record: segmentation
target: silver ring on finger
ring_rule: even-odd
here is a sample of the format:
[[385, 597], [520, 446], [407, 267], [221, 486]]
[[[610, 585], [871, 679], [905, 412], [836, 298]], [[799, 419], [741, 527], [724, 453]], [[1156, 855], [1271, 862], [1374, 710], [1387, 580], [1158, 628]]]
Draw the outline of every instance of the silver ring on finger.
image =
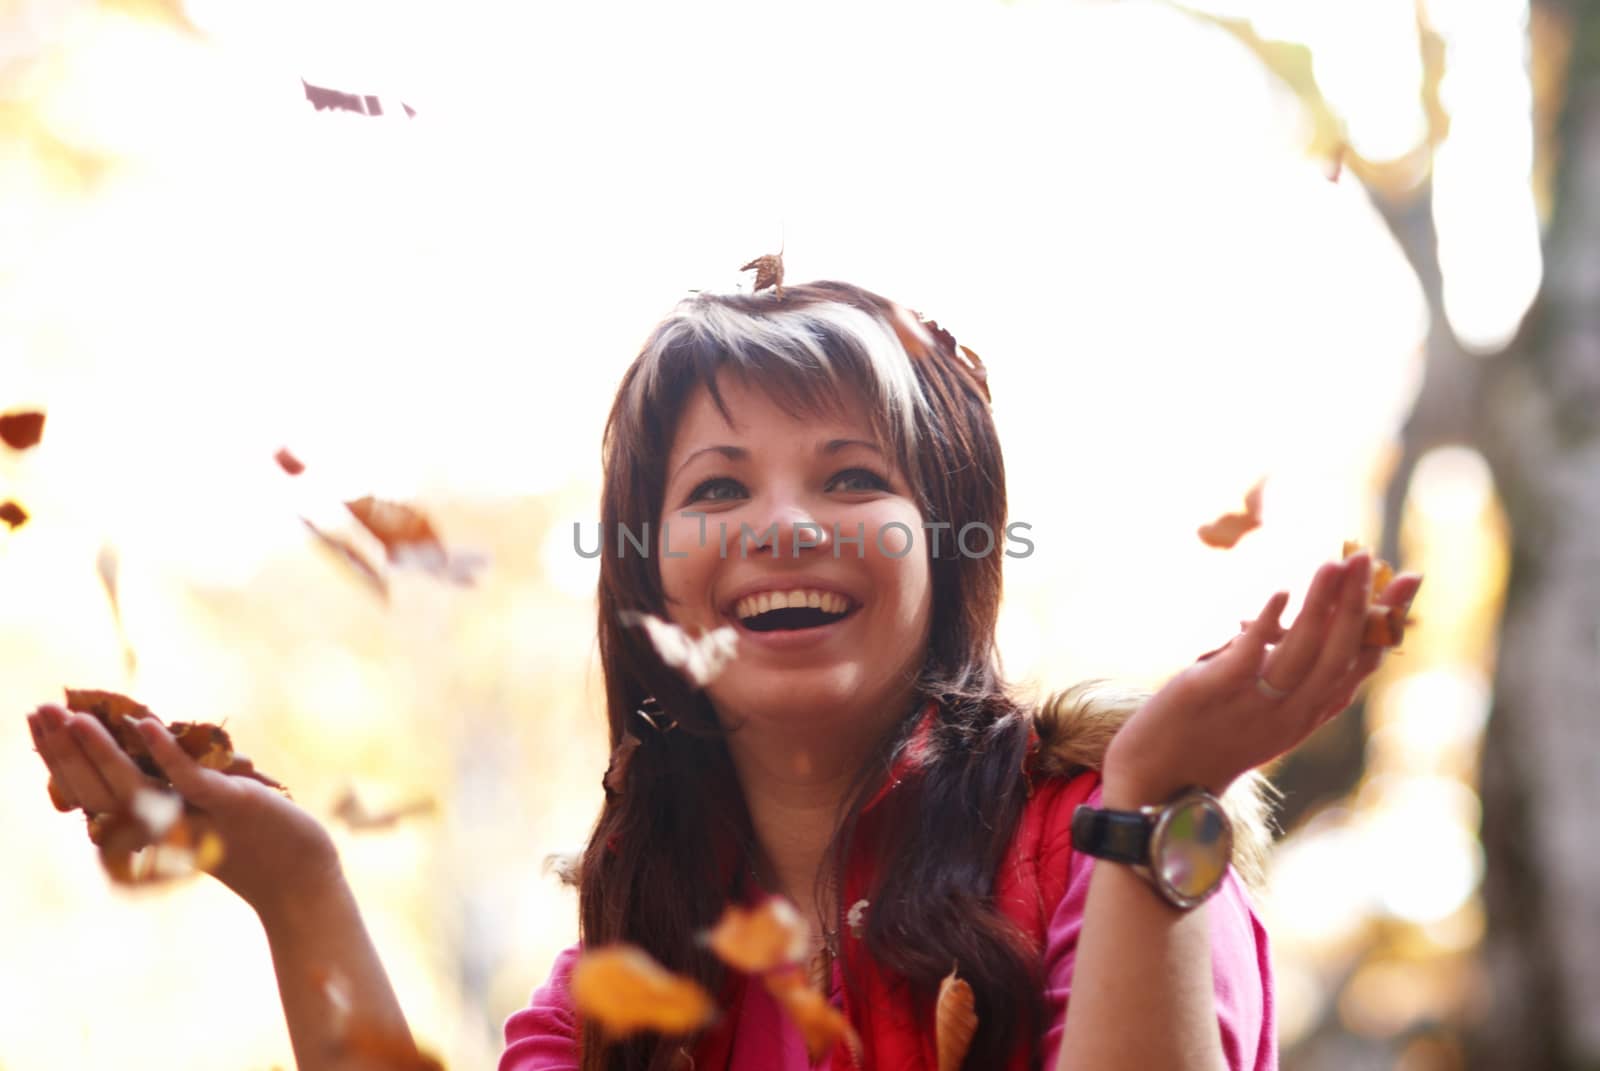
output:
[[1258, 675], [1255, 680], [1255, 686], [1258, 692], [1266, 698], [1273, 701], [1281, 700], [1290, 694], [1288, 690], [1280, 689], [1267, 682], [1263, 676]]

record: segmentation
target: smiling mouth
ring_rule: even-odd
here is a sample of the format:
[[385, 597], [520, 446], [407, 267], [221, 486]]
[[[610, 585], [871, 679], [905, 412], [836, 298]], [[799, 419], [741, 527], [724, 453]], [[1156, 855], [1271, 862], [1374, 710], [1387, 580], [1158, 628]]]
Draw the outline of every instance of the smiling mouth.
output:
[[785, 596], [776, 592], [742, 598], [734, 608], [734, 621], [738, 621], [739, 627], [754, 632], [794, 632], [817, 628], [843, 620], [861, 608], [843, 597], [827, 592], [797, 592]]

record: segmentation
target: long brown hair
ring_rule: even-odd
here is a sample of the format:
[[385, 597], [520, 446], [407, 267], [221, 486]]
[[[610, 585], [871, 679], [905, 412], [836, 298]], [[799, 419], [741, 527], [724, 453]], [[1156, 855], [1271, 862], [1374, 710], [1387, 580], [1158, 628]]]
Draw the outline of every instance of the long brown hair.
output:
[[[944, 549], [930, 556], [932, 602], [931, 636], [912, 704], [861, 772], [827, 855], [838, 888], [861, 807], [908, 740], [917, 710], [932, 699], [938, 716], [914, 788], [883, 810], [890, 856], [881, 860], [863, 937], [874, 960], [929, 999], [954, 961], [975, 990], [979, 1025], [964, 1067], [1002, 1067], [1018, 1037], [1038, 1039], [1044, 1027], [1040, 949], [1030, 947], [991, 901], [994, 876], [1026, 801], [1021, 770], [1036, 709], [1001, 677], [995, 643], [1007, 515], [1004, 465], [981, 362], [947, 333], [882, 297], [846, 283], [820, 282], [755, 295], [695, 295], [657, 326], [622, 381], [605, 428], [598, 625], [613, 761], [605, 804], [578, 866], [581, 939], [588, 947], [621, 940], [640, 945], [663, 964], [720, 992], [723, 969], [695, 939], [740, 889], [755, 840], [723, 731], [708, 700], [664, 667], [641, 631], [621, 623], [622, 610], [667, 615], [656, 556], [630, 552], [618, 532], [647, 533], [661, 514], [666, 461], [684, 404], [702, 384], [726, 416], [716, 377], [728, 371], [801, 414], [835, 412], [846, 396], [863, 400], [880, 437], [912, 485], [925, 522], [948, 522]], [[659, 1071], [671, 1067], [686, 1039], [647, 1034], [608, 1045], [585, 1023], [582, 1041], [584, 1071]], [[990, 553], [969, 556], [950, 545], [963, 525], [983, 523], [995, 540]], [[635, 712], [651, 696], [678, 728], [653, 734]], [[1094, 766], [1104, 746], [1091, 744], [1083, 759]]]

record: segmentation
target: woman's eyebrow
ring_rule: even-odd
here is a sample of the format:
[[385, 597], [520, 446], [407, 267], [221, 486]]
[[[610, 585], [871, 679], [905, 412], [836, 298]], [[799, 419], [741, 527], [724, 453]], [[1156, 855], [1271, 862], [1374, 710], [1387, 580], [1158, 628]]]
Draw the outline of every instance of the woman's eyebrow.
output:
[[711, 452], [720, 453], [732, 461], [740, 461], [748, 459], [749, 451], [741, 447], [730, 445], [712, 445], [695, 450], [686, 457], [669, 478], [669, 482], [677, 477], [690, 463], [703, 454]]
[[820, 445], [817, 451], [819, 455], [831, 455], [848, 446], [862, 446], [882, 455], [883, 451], [878, 444], [868, 441], [856, 439], [835, 439]]

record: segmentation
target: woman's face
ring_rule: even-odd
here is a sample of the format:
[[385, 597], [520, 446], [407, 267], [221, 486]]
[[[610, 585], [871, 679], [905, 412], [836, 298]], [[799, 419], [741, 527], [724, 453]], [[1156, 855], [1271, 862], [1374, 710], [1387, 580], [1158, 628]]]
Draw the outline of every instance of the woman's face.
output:
[[725, 374], [717, 384], [734, 422], [726, 422], [703, 385], [688, 400], [669, 453], [662, 519], [656, 547], [669, 617], [692, 634], [731, 623], [739, 631], [738, 656], [706, 690], [721, 716], [799, 728], [843, 723], [860, 728], [864, 718], [899, 719], [927, 649], [932, 599], [925, 535], [908, 480], [878, 446], [862, 405], [851, 398], [845, 417], [795, 418], [762, 393]]

